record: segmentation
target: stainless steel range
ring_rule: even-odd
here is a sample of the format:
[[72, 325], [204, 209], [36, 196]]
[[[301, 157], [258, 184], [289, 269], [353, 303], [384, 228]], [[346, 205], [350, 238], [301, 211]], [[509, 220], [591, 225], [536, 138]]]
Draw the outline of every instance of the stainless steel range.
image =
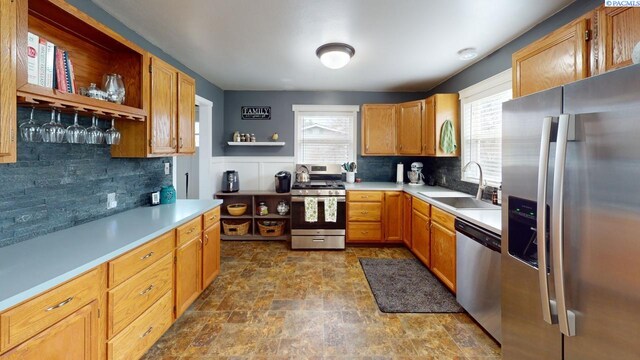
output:
[[[346, 217], [346, 192], [345, 187], [341, 180], [342, 175], [340, 166], [336, 164], [319, 165], [315, 164], [296, 164], [296, 173], [305, 172], [309, 174], [309, 181], [295, 181], [291, 190], [292, 200], [291, 217], [292, 249], [345, 249]], [[305, 220], [305, 198], [316, 198], [318, 203], [317, 221], [309, 222]], [[327, 198], [337, 198], [337, 214], [335, 222], [326, 221], [324, 210], [324, 203]]]

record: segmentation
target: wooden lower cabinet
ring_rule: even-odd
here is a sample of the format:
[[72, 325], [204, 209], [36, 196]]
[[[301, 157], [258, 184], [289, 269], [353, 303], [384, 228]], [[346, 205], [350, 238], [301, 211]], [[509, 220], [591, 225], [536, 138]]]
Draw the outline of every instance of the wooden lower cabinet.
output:
[[403, 192], [403, 210], [402, 208], [403, 216], [403, 234], [402, 238], [403, 242], [408, 249], [412, 249], [412, 196]]
[[98, 302], [94, 301], [74, 312], [52, 326], [0, 357], [1, 360], [38, 360], [42, 359], [53, 360], [73, 359], [78, 360], [98, 360], [100, 342], [98, 338]]
[[402, 242], [403, 236], [403, 192], [397, 191], [393, 191], [384, 193], [384, 217], [383, 224], [385, 236], [385, 241], [390, 242]]
[[183, 245], [176, 250], [175, 285], [175, 304], [176, 310], [175, 318], [181, 316], [199, 295], [201, 290], [201, 280], [202, 272], [201, 268], [202, 254], [202, 237], [199, 236]]
[[430, 234], [431, 242], [431, 270], [451, 291], [456, 292], [456, 236], [454, 232], [436, 222], [432, 221]]
[[137, 359], [143, 355], [160, 337], [171, 325], [173, 320], [172, 311], [173, 296], [171, 291], [166, 293], [155, 303], [119, 334], [109, 341], [107, 345], [108, 360], [122, 360]]
[[347, 238], [349, 242], [357, 242], [370, 243], [381, 242], [383, 238], [382, 226], [380, 222], [348, 222]]
[[430, 221], [429, 217], [414, 209], [412, 213], [412, 246], [411, 248], [415, 256], [424, 263], [427, 267], [431, 267], [431, 259], [430, 261], [431, 253], [430, 228]]
[[220, 271], [220, 222], [217, 222], [208, 229], [204, 231], [204, 235], [202, 255], [202, 289], [206, 288], [207, 286], [211, 284]]

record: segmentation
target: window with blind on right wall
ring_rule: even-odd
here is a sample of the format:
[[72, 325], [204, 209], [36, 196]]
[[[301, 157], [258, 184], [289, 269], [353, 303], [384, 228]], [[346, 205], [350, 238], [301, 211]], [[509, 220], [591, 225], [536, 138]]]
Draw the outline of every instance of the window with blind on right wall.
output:
[[[461, 133], [461, 169], [470, 161], [474, 161], [482, 165], [483, 177], [486, 185], [499, 186], [502, 181], [502, 154], [501, 150], [502, 134], [502, 103], [512, 99], [512, 71], [509, 69], [494, 76], [460, 91], [461, 113], [462, 120]], [[469, 166], [461, 175], [463, 181], [479, 184], [479, 172], [477, 166]]]

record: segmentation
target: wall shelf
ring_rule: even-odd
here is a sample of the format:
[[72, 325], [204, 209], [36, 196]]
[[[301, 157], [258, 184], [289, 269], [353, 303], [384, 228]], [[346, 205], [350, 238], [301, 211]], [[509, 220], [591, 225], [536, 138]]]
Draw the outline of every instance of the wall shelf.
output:
[[230, 146], [284, 146], [286, 142], [233, 142], [231, 141], [226, 143]]

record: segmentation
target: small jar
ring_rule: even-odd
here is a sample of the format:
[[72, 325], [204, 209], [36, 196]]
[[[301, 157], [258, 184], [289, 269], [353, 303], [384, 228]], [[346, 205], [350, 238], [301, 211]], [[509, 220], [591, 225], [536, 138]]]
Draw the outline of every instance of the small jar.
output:
[[240, 131], [235, 131], [233, 135], [233, 142], [240, 142], [240, 136], [241, 136], [239, 132]]
[[251, 134], [250, 139], [251, 142], [256, 142], [256, 138], [255, 134]]
[[259, 216], [264, 216], [269, 214], [268, 207], [267, 208], [266, 202], [262, 201], [258, 204], [256, 211], [256, 214]]
[[243, 133], [241, 134], [240, 135], [240, 140], [238, 141], [243, 142], [245, 141], [245, 134]]
[[285, 200], [281, 200], [278, 204], [276, 209], [279, 215], [283, 216], [287, 214], [289, 210], [289, 206]]

